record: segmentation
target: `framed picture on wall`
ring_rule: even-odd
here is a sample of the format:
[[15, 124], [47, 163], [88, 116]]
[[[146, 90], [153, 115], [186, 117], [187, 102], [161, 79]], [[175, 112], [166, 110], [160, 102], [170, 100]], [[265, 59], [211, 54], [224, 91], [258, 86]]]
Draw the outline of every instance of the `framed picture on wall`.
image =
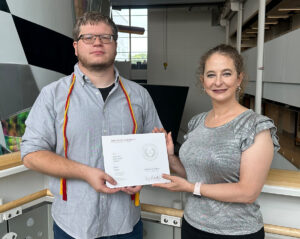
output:
[[[6, 119], [1, 120], [1, 125], [2, 127], [5, 140], [5, 146], [8, 151], [15, 152], [20, 150], [20, 145], [22, 137], [25, 131], [25, 121], [29, 113], [29, 108], [24, 110], [16, 113], [10, 116]], [[2, 152], [3, 154], [3, 149]]]

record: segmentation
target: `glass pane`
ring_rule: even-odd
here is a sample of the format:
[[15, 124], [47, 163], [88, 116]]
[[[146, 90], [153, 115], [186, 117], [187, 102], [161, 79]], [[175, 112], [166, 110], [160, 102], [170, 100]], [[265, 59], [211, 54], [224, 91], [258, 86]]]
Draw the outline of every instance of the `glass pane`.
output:
[[117, 56], [116, 57], [116, 61], [129, 61], [129, 52], [118, 52]]
[[129, 16], [115, 16], [114, 15], [113, 20], [115, 23], [115, 24], [120, 25], [129, 25]]
[[119, 39], [120, 38], [129, 38], [129, 33], [118, 32]]
[[112, 12], [113, 16], [118, 15], [124, 15], [122, 16], [127, 15], [128, 17], [129, 13], [129, 9], [114, 10], [113, 8]]
[[118, 43], [117, 48], [117, 52], [129, 52], [129, 38], [119, 38], [117, 42]]
[[146, 31], [148, 27], [147, 19], [147, 16], [131, 16], [131, 26], [141, 27], [145, 28]]
[[145, 52], [137, 52], [135, 53], [131, 53], [131, 63], [134, 64], [138, 62], [140, 62], [142, 64], [146, 64], [147, 62], [147, 53]]
[[147, 52], [147, 38], [132, 38], [131, 41], [131, 52]]
[[131, 13], [132, 17], [134, 15], [148, 15], [148, 10], [146, 9], [131, 9]]

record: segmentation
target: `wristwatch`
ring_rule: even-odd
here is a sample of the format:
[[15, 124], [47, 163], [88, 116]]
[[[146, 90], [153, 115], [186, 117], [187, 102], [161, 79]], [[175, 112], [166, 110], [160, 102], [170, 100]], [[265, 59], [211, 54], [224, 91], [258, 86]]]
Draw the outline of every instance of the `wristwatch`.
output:
[[201, 187], [201, 182], [196, 182], [194, 188], [194, 190], [193, 195], [199, 197], [201, 197], [200, 189]]

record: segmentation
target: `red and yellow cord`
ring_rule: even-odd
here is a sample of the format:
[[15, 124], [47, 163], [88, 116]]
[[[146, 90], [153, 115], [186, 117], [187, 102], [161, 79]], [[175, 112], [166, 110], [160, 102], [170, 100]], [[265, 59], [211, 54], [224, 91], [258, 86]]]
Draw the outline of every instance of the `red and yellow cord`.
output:
[[[66, 160], [68, 158], [67, 154], [68, 148], [68, 140], [66, 134], [66, 129], [68, 120], [68, 116], [67, 114], [69, 106], [70, 100], [70, 96], [73, 90], [74, 85], [75, 81], [75, 74], [73, 74], [71, 85], [70, 85], [66, 102], [65, 107], [64, 117], [63, 128], [63, 133], [64, 151]], [[60, 193], [62, 196], [64, 201], [67, 201], [67, 193], [66, 180], [65, 178], [61, 178], [60, 181]]]
[[[132, 134], [136, 134], [137, 130], [137, 124], [132, 107], [131, 103], [130, 98], [120, 78], [119, 82], [122, 89], [126, 98], [129, 108], [133, 123], [133, 125]], [[131, 195], [131, 199], [135, 201], [134, 202], [135, 206], [139, 206], [140, 204], [139, 196], [140, 196], [139, 192], [138, 191], [135, 195]]]
[[137, 130], [137, 125], [136, 121], [132, 107], [131, 103], [130, 98], [121, 80], [121, 78], [119, 81], [121, 88], [123, 91], [127, 101], [130, 112], [132, 118], [133, 124], [132, 134], [136, 134]]

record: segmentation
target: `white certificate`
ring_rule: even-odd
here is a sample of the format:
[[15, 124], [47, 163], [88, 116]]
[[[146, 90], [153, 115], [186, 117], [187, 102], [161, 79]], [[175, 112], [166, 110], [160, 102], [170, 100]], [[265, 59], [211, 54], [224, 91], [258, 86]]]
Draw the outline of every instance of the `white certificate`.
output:
[[102, 141], [105, 172], [117, 181], [117, 185], [112, 185], [107, 182], [107, 186], [112, 188], [129, 186], [146, 185], [156, 183], [160, 183], [169, 182], [169, 180], [164, 179], [161, 177], [163, 173], [170, 174], [166, 145], [165, 136], [163, 133], [149, 133], [147, 134], [136, 134], [124, 135], [102, 136]]

